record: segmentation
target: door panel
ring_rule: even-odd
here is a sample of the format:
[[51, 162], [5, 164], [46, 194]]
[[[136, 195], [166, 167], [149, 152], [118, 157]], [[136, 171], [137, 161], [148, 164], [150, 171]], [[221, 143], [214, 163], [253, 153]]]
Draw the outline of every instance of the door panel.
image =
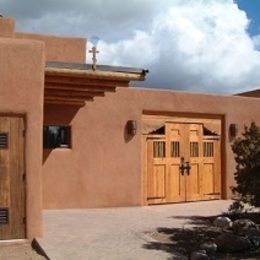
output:
[[165, 158], [166, 150], [165, 152], [166, 146], [164, 138], [156, 138], [154, 139], [150, 139], [147, 141], [148, 155], [148, 171], [149, 173], [147, 177], [147, 199], [149, 204], [155, 204], [159, 203], [166, 202], [166, 184], [167, 166]]
[[165, 195], [165, 190], [166, 172], [166, 165], [162, 165], [164, 164], [160, 165], [154, 165], [153, 169], [152, 174], [149, 175], [148, 182], [148, 199], [156, 199], [163, 198], [167, 195]]
[[[25, 237], [25, 226], [24, 222], [25, 212], [25, 196], [23, 175], [24, 173], [24, 156], [23, 119], [14, 117], [0, 117], [0, 239], [16, 239]], [[5, 133], [6, 139], [1, 138]]]
[[169, 169], [168, 177], [167, 182], [167, 202], [177, 202], [184, 201], [185, 199], [185, 178], [181, 173], [179, 169], [180, 163], [176, 163], [178, 164], [170, 164]]
[[167, 202], [180, 202], [185, 200], [185, 176], [181, 172], [179, 168], [181, 161], [181, 157], [183, 156], [184, 148], [185, 133], [183, 124], [174, 124], [167, 122], [165, 126], [166, 127], [167, 147], [166, 152], [169, 172], [167, 181], [168, 181], [167, 186], [168, 190], [167, 191]]
[[203, 141], [203, 157], [204, 155], [203, 162], [203, 174], [202, 185], [203, 189], [202, 194], [203, 199], [220, 199], [221, 191], [221, 185], [220, 158], [220, 141], [218, 138], [214, 137], [205, 137]]
[[203, 180], [203, 193], [204, 195], [209, 194], [214, 192], [214, 163], [204, 163]]
[[[189, 201], [193, 201], [200, 200], [202, 196], [201, 195], [201, 184], [202, 166], [201, 168], [203, 158], [202, 155], [202, 142], [203, 128], [202, 124], [188, 124], [186, 125], [187, 131], [186, 129], [188, 137], [186, 141], [186, 149], [185, 158], [189, 163], [191, 167], [190, 172], [190, 174], [186, 173], [186, 188], [187, 186], [186, 195], [186, 200]], [[187, 147], [187, 144], [189, 144], [189, 147]]]
[[189, 175], [186, 175], [186, 201], [195, 201], [200, 199], [201, 195], [200, 196], [201, 191], [200, 186], [200, 165], [197, 163], [191, 163], [190, 166], [191, 166], [190, 173]]

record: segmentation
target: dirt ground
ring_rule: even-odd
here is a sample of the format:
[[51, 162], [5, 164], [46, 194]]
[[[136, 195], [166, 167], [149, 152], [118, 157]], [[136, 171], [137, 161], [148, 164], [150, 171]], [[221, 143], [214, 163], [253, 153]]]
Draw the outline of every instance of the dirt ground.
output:
[[0, 245], [0, 260], [46, 260], [46, 258], [40, 255], [31, 247], [30, 243], [21, 243], [23, 244], [5, 245]]

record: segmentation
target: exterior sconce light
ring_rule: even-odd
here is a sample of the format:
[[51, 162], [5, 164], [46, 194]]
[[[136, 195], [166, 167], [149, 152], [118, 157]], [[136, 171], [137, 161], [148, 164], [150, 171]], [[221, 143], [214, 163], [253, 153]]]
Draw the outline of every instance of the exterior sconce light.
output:
[[127, 123], [127, 133], [130, 135], [135, 135], [137, 131], [137, 121], [135, 120], [128, 120]]
[[99, 41], [99, 38], [96, 36], [92, 37], [91, 37], [90, 41], [93, 45], [92, 49], [88, 52], [91, 53], [92, 53], [92, 70], [95, 71], [96, 69], [96, 65], [97, 61], [96, 54], [100, 53], [99, 52], [97, 49], [97, 45]]
[[235, 137], [237, 136], [238, 132], [238, 128], [237, 124], [232, 123], [231, 125], [230, 123], [229, 129], [229, 133], [230, 137], [234, 138]]

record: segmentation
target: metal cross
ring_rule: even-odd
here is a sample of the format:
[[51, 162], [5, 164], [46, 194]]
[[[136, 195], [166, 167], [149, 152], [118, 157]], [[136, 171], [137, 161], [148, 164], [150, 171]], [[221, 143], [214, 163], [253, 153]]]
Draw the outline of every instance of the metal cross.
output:
[[99, 52], [95, 46], [94, 45], [90, 51], [89, 49], [89, 53], [92, 53], [92, 62], [93, 60], [92, 66], [92, 68], [95, 72], [96, 68], [96, 65], [97, 61], [96, 54], [99, 53]]

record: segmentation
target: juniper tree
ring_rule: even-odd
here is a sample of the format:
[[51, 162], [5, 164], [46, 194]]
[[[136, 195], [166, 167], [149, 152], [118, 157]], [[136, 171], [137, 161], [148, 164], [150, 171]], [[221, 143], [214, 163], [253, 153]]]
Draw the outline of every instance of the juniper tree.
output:
[[246, 203], [248, 203], [253, 206], [260, 206], [260, 129], [253, 121], [249, 127], [245, 126], [244, 131], [241, 137], [236, 138], [232, 145], [232, 149], [235, 155], [236, 166], [236, 170], [235, 175], [236, 186], [232, 187], [233, 193], [239, 194], [239, 201]]

